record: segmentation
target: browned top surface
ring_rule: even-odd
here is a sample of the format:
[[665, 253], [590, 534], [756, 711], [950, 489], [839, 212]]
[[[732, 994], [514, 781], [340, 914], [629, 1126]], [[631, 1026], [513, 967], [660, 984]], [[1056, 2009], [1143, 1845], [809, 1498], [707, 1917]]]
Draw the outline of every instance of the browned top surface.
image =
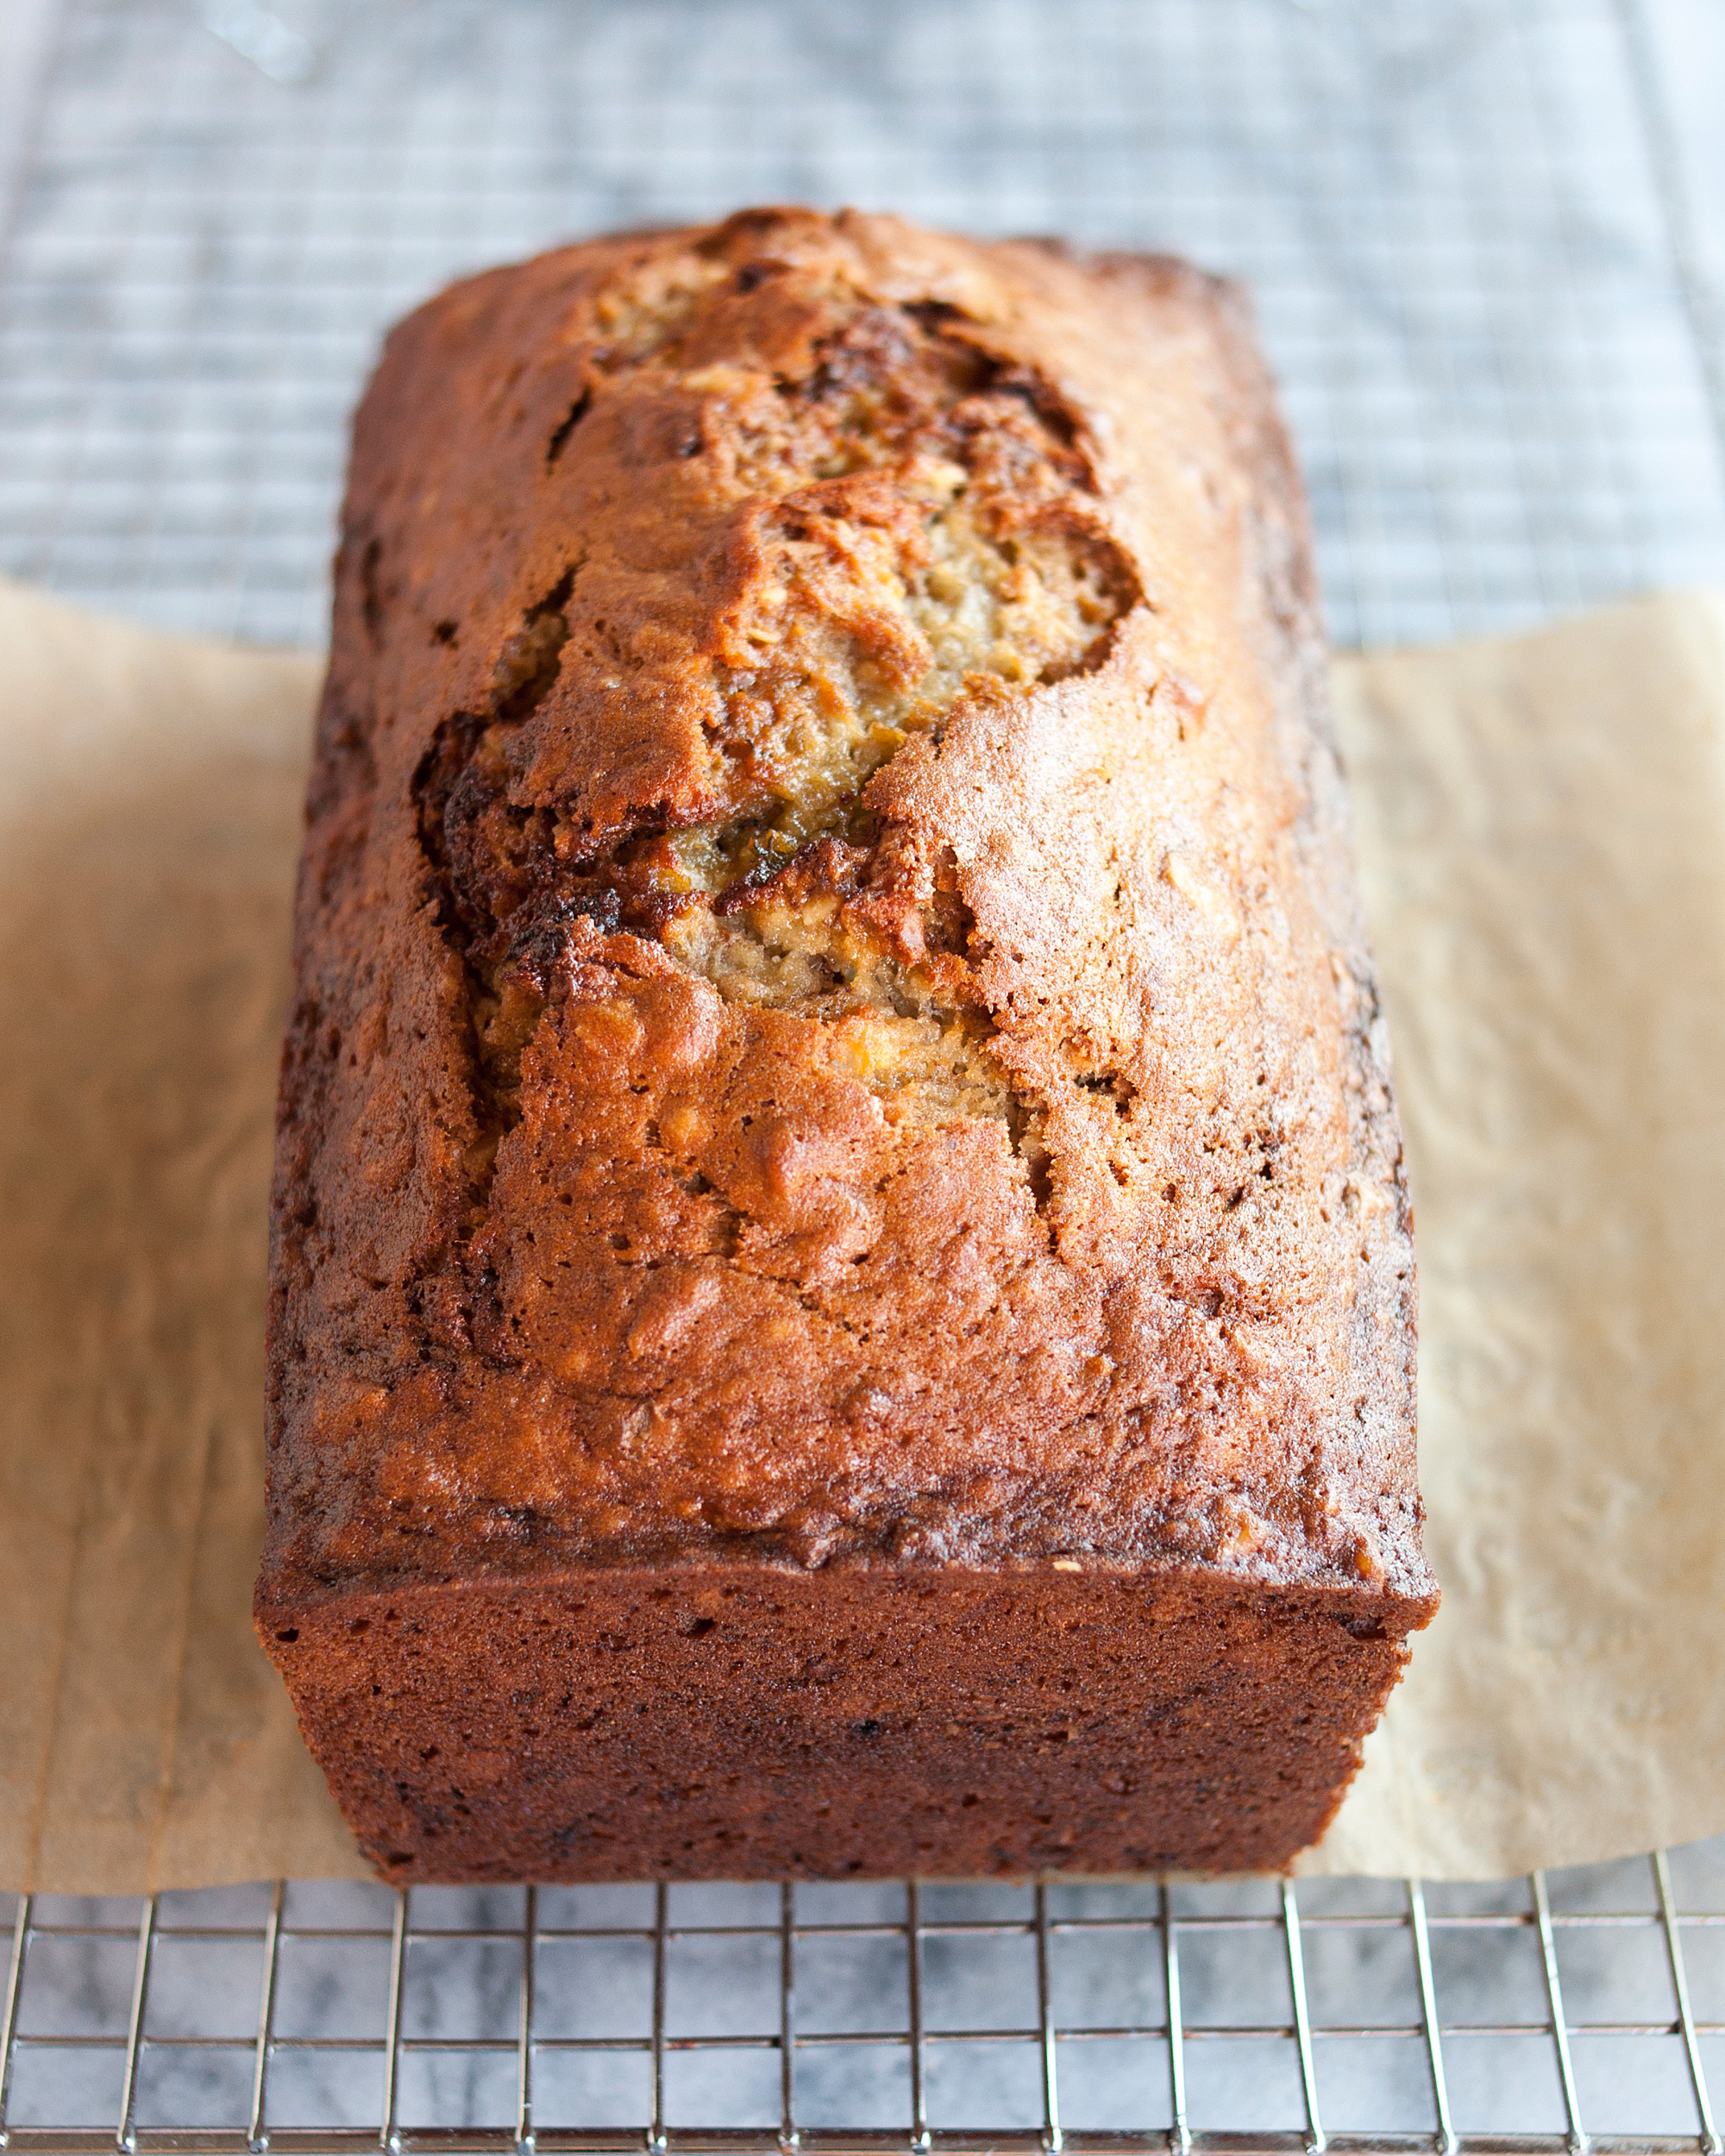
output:
[[1175, 262], [934, 238], [887, 220], [789, 211], [574, 248], [456, 286], [397, 329], [358, 417], [303, 887], [276, 1190], [269, 1570], [276, 1587], [729, 1551], [791, 1562], [1178, 1561], [1425, 1596], [1412, 1443], [1413, 1276], [1399, 1141], [1346, 853], [1300, 494], [1236, 296]]

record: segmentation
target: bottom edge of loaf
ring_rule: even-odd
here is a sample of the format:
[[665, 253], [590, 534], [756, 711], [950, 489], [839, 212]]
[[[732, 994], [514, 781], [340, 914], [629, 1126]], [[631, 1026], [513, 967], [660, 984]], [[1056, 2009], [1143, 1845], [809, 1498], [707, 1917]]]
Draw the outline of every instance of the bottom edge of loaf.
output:
[[1423, 1602], [1183, 1570], [1113, 1576], [957, 1570], [814, 1572], [726, 1564], [351, 1589], [296, 1599], [260, 1588], [257, 1624], [342, 1813], [381, 1876], [396, 1883], [1276, 1871], [1320, 1837], [1358, 1764], [1359, 1747], [1405, 1663], [1404, 1634], [1429, 1614]]

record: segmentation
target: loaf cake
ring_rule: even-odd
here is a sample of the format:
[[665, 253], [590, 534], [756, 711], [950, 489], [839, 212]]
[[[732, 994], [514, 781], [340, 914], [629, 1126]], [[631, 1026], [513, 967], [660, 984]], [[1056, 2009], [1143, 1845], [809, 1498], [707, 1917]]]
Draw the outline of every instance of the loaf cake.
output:
[[1421, 1552], [1413, 1438], [1414, 1269], [1386, 1045], [1352, 882], [1302, 493], [1240, 293], [1172, 260], [938, 237], [885, 217], [776, 210], [581, 244], [455, 285], [395, 329], [357, 417], [304, 860], [274, 1193], [267, 1542], [255, 1617], [340, 1806], [381, 1872], [394, 1882], [1276, 1868], [1322, 1831], [1436, 1593]]

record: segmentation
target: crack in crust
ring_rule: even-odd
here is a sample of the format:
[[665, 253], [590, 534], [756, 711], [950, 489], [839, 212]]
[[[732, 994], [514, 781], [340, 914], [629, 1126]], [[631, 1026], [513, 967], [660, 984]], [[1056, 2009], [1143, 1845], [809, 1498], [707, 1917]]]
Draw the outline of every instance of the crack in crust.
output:
[[[966, 342], [958, 311], [939, 302], [888, 309], [844, 293], [805, 380], [775, 382], [773, 404], [727, 442], [736, 479], [728, 547], [744, 572], [712, 643], [706, 814], [642, 805], [619, 830], [593, 830], [578, 798], [535, 798], [513, 760], [521, 730], [607, 632], [587, 617], [579, 557], [527, 611], [498, 659], [483, 710], [443, 719], [414, 779], [418, 827], [442, 929], [467, 969], [478, 1139], [470, 1164], [469, 1228], [483, 1217], [498, 1144], [520, 1116], [521, 1064], [576, 922], [653, 941], [733, 1003], [784, 1010], [816, 1023], [847, 1023], [842, 1066], [918, 1123], [986, 1116], [1005, 1122], [1041, 1201], [1047, 1188], [1038, 1107], [1018, 1097], [988, 1047], [995, 1028], [977, 993], [968, 950], [973, 927], [950, 849], [933, 860], [870, 805], [869, 782], [908, 743], [1046, 683], [1105, 663], [1118, 621], [1141, 595], [1127, 559], [1101, 528], [1076, 425], [1050, 385]], [[696, 263], [671, 290], [602, 295], [596, 312], [612, 337], [547, 446], [547, 465], [578, 461], [605, 399], [668, 377], [706, 401], [736, 396], [736, 367], [711, 357], [727, 307], [783, 273], [781, 265]], [[680, 455], [703, 453], [699, 434], [675, 445]]]

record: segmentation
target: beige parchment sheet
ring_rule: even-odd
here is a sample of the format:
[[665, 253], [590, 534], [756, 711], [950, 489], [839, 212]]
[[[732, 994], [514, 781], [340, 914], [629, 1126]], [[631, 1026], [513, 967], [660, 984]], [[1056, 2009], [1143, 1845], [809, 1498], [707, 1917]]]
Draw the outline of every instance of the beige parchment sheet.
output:
[[1362, 1775], [1308, 1870], [1484, 1877], [1614, 1856], [1725, 1831], [1725, 600], [1701, 595], [1647, 600], [1521, 638], [1345, 662], [1336, 682], [1366, 908], [1378, 949], [1414, 1198], [1421, 1291], [1420, 1451], [1429, 1553], [1446, 1598], [1368, 1750]]
[[[1486, 1877], [1725, 1831], [1725, 601], [1691, 596], [1649, 601], [1520, 640], [1342, 663], [1339, 680], [1365, 887], [1383, 970], [1416, 1205], [1424, 1311], [1421, 1459], [1432, 1553], [1446, 1595], [1334, 1829], [1302, 1868]], [[261, 1532], [260, 1440], [265, 1193], [304, 757], [320, 661], [164, 637], [78, 612], [0, 580], [0, 1888], [113, 1893], [274, 1876], [366, 1876], [249, 1628], [249, 1590]]]

